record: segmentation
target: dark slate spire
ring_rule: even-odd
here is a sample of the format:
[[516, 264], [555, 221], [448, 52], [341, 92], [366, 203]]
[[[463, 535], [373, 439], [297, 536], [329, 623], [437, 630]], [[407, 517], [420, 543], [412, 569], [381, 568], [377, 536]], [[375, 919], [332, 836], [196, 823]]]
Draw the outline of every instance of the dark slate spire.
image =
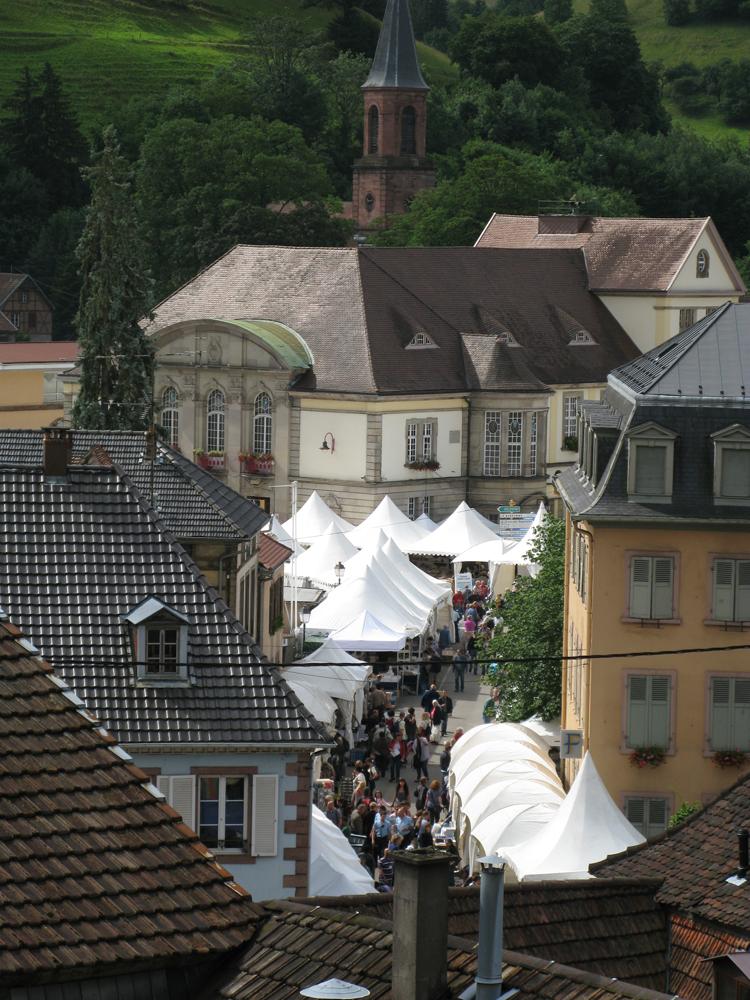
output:
[[430, 90], [422, 76], [418, 60], [408, 0], [388, 0], [376, 51], [370, 73], [362, 88], [399, 88], [407, 90]]

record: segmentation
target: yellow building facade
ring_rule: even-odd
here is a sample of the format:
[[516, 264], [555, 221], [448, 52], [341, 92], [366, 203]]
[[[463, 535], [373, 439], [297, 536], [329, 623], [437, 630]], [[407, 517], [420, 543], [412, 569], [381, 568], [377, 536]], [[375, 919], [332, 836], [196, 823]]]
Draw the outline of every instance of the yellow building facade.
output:
[[60, 375], [74, 366], [78, 353], [78, 344], [70, 342], [0, 343], [0, 427], [7, 429], [35, 429], [50, 425], [64, 417], [64, 396]]
[[730, 305], [610, 376], [602, 402], [584, 404], [579, 421], [580, 446], [577, 466], [560, 474], [556, 483], [566, 509], [565, 618], [562, 727], [565, 779], [571, 783], [581, 762], [577, 747], [590, 751], [610, 793], [632, 822], [648, 837], [663, 831], [670, 816], [686, 802], [706, 804], [750, 767], [750, 413], [744, 393], [745, 341], [750, 342], [750, 305]]

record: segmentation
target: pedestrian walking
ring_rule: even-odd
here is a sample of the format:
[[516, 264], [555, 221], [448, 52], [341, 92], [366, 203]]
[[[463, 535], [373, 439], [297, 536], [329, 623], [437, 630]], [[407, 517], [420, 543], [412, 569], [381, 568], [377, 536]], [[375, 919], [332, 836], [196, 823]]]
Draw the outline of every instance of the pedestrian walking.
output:
[[454, 654], [452, 661], [452, 667], [454, 678], [454, 692], [464, 692], [464, 676], [466, 668], [466, 657], [464, 651], [460, 650]]

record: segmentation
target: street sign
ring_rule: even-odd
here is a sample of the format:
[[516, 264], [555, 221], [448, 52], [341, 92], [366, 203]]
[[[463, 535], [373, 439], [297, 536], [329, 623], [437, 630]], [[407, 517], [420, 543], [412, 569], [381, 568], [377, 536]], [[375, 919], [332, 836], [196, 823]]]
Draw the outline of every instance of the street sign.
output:
[[505, 515], [512, 514], [520, 514], [522, 509], [518, 506], [502, 505], [497, 507], [498, 512]]

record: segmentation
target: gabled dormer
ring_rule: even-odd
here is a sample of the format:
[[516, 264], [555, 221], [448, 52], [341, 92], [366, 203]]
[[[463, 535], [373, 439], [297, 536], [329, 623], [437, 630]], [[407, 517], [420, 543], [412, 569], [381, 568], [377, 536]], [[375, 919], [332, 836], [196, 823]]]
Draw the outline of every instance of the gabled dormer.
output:
[[673, 431], [654, 422], [649, 422], [636, 426], [627, 432], [628, 450], [628, 470], [627, 485], [629, 500], [644, 503], [667, 503], [671, 501], [673, 488], [675, 442], [678, 435]]
[[714, 502], [718, 505], [733, 506], [750, 506], [750, 430], [742, 424], [735, 423], [711, 435], [714, 449], [713, 484]]
[[437, 346], [430, 336], [425, 331], [417, 331], [411, 339], [406, 345], [406, 349], [425, 349], [436, 348]]
[[188, 631], [191, 621], [187, 615], [153, 595], [146, 598], [121, 618], [129, 628], [131, 648], [139, 682], [151, 685], [173, 685], [188, 684]]

